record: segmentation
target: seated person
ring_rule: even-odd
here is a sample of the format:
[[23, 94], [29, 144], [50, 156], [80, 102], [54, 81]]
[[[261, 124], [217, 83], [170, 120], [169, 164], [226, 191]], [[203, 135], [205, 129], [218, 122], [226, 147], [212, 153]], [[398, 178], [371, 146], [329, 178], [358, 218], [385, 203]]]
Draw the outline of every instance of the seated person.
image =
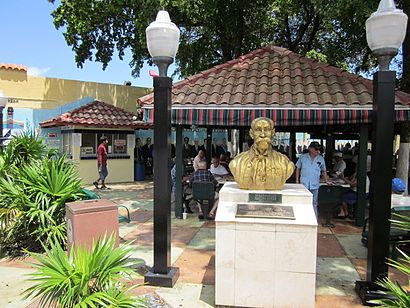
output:
[[[345, 178], [342, 172], [339, 176], [344, 182], [350, 185], [350, 190], [343, 195], [340, 210], [336, 218], [340, 218], [343, 219], [348, 217], [349, 215], [348, 207], [350, 206], [354, 206], [357, 202], [357, 169], [356, 172], [349, 178]], [[368, 176], [366, 174], [366, 198], [368, 197], [370, 181]]]
[[[215, 188], [217, 187], [218, 183], [217, 181], [211, 173], [207, 169], [207, 165], [206, 161], [199, 161], [198, 164], [198, 169], [193, 173], [192, 174], [190, 178], [190, 185], [191, 187], [193, 182], [211, 182], [213, 183]], [[209, 211], [208, 218], [210, 219], [214, 219], [216, 210], [218, 205], [218, 199], [219, 197], [218, 192], [215, 192], [215, 196], [214, 198], [215, 200], [211, 210]], [[201, 220], [203, 218], [203, 214], [201, 206], [198, 203], [198, 216]]]
[[225, 167], [221, 164], [219, 159], [215, 157], [215, 158], [212, 159], [212, 163], [210, 168], [210, 172], [215, 176], [224, 176], [229, 175], [229, 173]]
[[198, 170], [198, 163], [202, 161], [205, 161], [206, 164], [206, 157], [205, 152], [204, 150], [200, 150], [198, 153], [198, 155], [194, 158], [193, 163], [193, 165], [194, 171]]
[[335, 163], [331, 171], [330, 172], [330, 176], [333, 177], [338, 177], [340, 173], [344, 175], [344, 172], [346, 168], [346, 164], [344, 160], [343, 159], [343, 154], [340, 152], [336, 152], [333, 154], [333, 158], [335, 161]]
[[228, 159], [227, 154], [221, 154], [219, 160], [220, 165], [222, 165], [227, 170], [230, 175], [231, 173], [229, 169], [229, 157]]

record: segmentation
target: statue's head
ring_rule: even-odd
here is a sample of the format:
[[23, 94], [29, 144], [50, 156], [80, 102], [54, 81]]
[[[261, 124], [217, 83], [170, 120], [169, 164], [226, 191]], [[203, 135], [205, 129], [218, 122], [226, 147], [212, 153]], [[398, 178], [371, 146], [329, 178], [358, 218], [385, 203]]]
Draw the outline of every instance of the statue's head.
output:
[[255, 146], [261, 151], [265, 151], [270, 148], [273, 137], [275, 133], [274, 122], [270, 119], [264, 117], [260, 117], [253, 120], [251, 124], [251, 128], [249, 133], [251, 137], [254, 141]]

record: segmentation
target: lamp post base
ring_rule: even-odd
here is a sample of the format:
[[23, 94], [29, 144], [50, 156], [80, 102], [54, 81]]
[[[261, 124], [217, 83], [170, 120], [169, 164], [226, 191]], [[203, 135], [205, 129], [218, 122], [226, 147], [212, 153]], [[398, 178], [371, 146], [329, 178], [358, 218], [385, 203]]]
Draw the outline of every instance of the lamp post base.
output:
[[155, 286], [168, 287], [172, 288], [178, 279], [179, 277], [179, 268], [177, 267], [171, 267], [168, 273], [166, 274], [157, 274], [152, 271], [147, 272], [144, 277], [144, 282], [151, 286]]
[[394, 299], [394, 298], [390, 296], [383, 293], [381, 292], [385, 290], [385, 289], [373, 282], [369, 281], [356, 281], [355, 284], [355, 290], [361, 300], [363, 305], [372, 306], [376, 306], [376, 304], [369, 303], [369, 301], [380, 299], [388, 298], [389, 299]]

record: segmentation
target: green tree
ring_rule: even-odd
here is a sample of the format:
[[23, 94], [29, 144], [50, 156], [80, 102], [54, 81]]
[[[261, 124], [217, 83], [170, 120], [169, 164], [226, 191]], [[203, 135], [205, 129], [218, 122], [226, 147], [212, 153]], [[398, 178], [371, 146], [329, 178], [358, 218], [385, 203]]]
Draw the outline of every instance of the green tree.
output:
[[77, 65], [81, 66], [88, 60], [100, 62], [106, 67], [116, 52], [121, 59], [128, 47], [132, 54], [131, 68], [136, 76], [144, 62], [150, 60], [145, 41], [145, 29], [154, 18], [158, 9], [162, 7], [168, 10], [173, 20], [181, 29], [180, 47], [177, 56], [178, 73], [184, 76], [192, 74], [238, 57], [260, 47], [267, 42], [287, 48], [303, 55], [312, 50], [325, 55], [331, 65], [347, 63], [356, 70], [366, 68], [373, 63], [365, 38], [364, 24], [366, 19], [377, 7], [377, 1], [367, 0], [257, 0], [253, 1], [237, 0], [73, 0], [60, 2], [52, 14], [56, 28], [62, 28], [67, 44], [73, 48]]

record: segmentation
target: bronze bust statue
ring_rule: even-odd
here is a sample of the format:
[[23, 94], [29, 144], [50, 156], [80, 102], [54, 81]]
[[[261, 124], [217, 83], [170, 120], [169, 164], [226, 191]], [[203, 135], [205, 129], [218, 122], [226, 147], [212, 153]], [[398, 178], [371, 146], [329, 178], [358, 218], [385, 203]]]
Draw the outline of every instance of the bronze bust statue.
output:
[[239, 154], [230, 162], [229, 167], [240, 189], [255, 190], [279, 190], [283, 188], [286, 181], [293, 173], [295, 167], [288, 157], [272, 149], [271, 143], [275, 132], [274, 123], [271, 119], [261, 117], [253, 120], [251, 124], [250, 135], [254, 142], [251, 148], [247, 151]]

